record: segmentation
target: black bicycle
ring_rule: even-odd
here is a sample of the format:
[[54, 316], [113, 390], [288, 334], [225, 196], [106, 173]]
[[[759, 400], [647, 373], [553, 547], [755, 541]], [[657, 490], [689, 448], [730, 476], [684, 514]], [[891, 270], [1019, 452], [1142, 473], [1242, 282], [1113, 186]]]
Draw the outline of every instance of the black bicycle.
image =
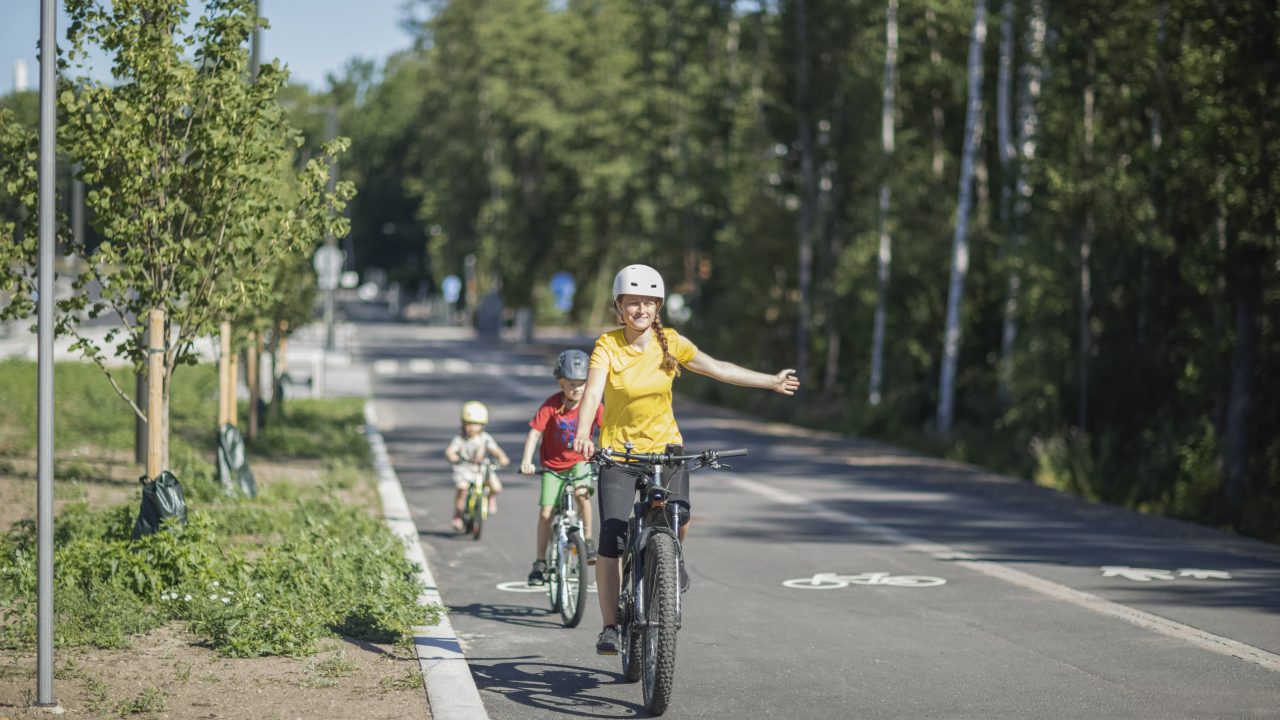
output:
[[621, 586], [617, 614], [624, 677], [630, 682], [643, 680], [644, 703], [650, 714], [661, 715], [668, 708], [675, 679], [676, 638], [682, 619], [680, 581], [683, 558], [678, 535], [680, 516], [686, 510], [668, 486], [670, 476], [684, 467], [691, 471], [707, 467], [728, 467], [720, 462], [721, 458], [746, 455], [747, 449], [708, 450], [698, 454], [634, 453], [628, 443], [625, 452], [620, 453], [607, 449], [598, 450], [592, 461], [604, 467], [617, 467], [634, 476], [640, 499], [633, 506], [621, 562]]

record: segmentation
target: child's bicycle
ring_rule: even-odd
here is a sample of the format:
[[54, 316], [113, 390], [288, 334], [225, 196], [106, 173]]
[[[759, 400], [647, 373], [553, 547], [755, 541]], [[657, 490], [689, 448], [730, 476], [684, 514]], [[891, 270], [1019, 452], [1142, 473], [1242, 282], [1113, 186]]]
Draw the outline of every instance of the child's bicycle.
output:
[[488, 457], [477, 463], [473, 463], [479, 471], [473, 474], [472, 480], [467, 490], [461, 516], [463, 523], [463, 533], [472, 535], [474, 540], [480, 539], [484, 523], [488, 518], [491, 492], [488, 481], [495, 471], [495, 464]]
[[635, 477], [640, 500], [634, 504], [621, 561], [621, 585], [617, 613], [624, 676], [629, 683], [643, 679], [643, 702], [652, 715], [661, 715], [667, 709], [675, 681], [676, 636], [682, 621], [680, 569], [684, 562], [678, 535], [681, 514], [684, 510], [668, 487], [668, 477], [684, 465], [690, 471], [706, 467], [721, 468], [720, 458], [747, 455], [747, 449], [717, 451], [709, 450], [699, 454], [633, 453], [629, 443], [625, 454], [601, 448], [592, 459], [602, 466], [618, 467]]
[[575, 497], [576, 490], [570, 477], [543, 467], [540, 472], [552, 474], [562, 482], [562, 487], [552, 512], [551, 531], [545, 556], [547, 561], [546, 582], [551, 610], [559, 612], [565, 627], [577, 627], [584, 614], [588, 594], [587, 552], [583, 522], [578, 512]]

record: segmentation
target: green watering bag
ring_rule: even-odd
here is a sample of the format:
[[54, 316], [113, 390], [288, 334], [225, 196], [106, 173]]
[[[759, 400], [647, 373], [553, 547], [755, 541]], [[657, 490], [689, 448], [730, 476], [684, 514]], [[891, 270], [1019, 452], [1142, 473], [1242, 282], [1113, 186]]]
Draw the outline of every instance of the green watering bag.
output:
[[219, 432], [217, 454], [218, 479], [225, 493], [231, 497], [239, 493], [247, 497], [256, 497], [256, 482], [249, 465], [242, 436], [235, 426], [226, 423]]
[[182, 488], [177, 478], [167, 470], [162, 472], [155, 480], [147, 481], [144, 477], [140, 479], [142, 483], [142, 496], [140, 509], [132, 536], [135, 540], [143, 536], [157, 532], [166, 518], [177, 518], [179, 522], [185, 523], [187, 519], [187, 509]]

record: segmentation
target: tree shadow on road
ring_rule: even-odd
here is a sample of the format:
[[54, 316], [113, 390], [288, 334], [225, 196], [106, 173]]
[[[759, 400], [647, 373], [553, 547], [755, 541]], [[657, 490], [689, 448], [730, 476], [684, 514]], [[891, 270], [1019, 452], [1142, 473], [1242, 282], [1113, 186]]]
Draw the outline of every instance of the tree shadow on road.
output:
[[603, 686], [623, 683], [622, 675], [616, 673], [569, 665], [538, 662], [504, 662], [491, 665], [477, 665], [473, 660], [472, 671], [478, 687], [483, 691], [500, 694], [509, 700], [528, 707], [564, 715], [589, 718], [617, 718], [634, 717], [645, 714], [641, 705], [592, 694]]
[[543, 628], [559, 628], [563, 626], [556, 614], [554, 620], [541, 618], [551, 618], [553, 614], [549, 609], [523, 606], [500, 604], [474, 603], [468, 605], [450, 606], [449, 613], [456, 615], [465, 615], [481, 619], [528, 627]]

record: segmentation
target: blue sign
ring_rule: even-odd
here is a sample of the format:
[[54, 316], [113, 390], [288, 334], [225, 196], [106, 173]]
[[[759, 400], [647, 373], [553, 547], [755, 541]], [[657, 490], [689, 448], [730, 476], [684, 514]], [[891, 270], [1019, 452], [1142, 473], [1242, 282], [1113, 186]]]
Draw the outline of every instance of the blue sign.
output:
[[444, 278], [442, 282], [442, 290], [444, 298], [448, 303], [456, 303], [459, 299], [462, 287], [462, 282], [460, 278], [454, 275], [451, 275]]
[[573, 299], [576, 289], [576, 285], [572, 277], [569, 273], [561, 271], [553, 275], [550, 281], [550, 289], [553, 295], [556, 308], [562, 312], [568, 312], [572, 307]]

